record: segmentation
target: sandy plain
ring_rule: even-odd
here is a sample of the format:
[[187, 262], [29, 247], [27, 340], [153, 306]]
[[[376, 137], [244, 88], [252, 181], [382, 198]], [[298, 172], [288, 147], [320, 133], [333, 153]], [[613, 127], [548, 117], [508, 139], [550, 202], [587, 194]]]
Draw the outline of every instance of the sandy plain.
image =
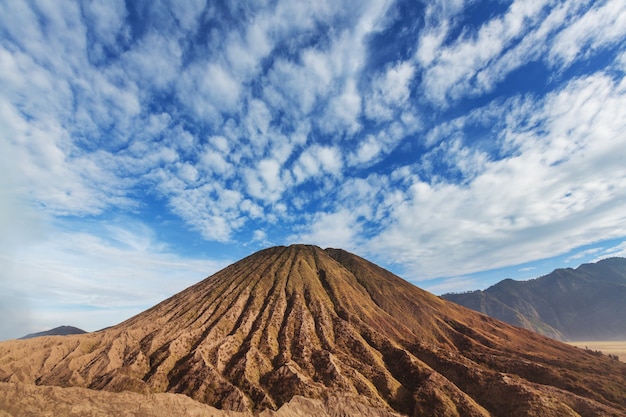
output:
[[607, 355], [617, 355], [622, 362], [626, 362], [626, 341], [571, 341], [566, 343], [583, 349], [587, 349], [595, 351], [600, 351]]

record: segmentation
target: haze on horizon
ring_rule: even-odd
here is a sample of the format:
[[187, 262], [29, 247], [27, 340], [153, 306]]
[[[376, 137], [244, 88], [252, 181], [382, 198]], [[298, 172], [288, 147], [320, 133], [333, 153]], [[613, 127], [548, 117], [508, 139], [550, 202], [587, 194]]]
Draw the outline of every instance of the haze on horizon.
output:
[[34, 0], [0, 3], [0, 288], [1, 340], [66, 324], [92, 330], [118, 323], [262, 247], [300, 242], [346, 249], [381, 265], [423, 288], [437, 293], [484, 288], [505, 277], [532, 278], [555, 269], [612, 256], [626, 256], [626, 4], [622, 1], [362, 1], [273, 2], [75, 1]]

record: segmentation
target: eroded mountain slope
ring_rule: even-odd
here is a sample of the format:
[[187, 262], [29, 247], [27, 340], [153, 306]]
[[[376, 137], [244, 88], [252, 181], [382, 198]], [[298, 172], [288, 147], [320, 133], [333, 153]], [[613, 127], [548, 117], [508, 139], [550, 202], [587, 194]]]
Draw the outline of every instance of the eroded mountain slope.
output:
[[341, 250], [298, 245], [261, 250], [119, 325], [100, 332], [78, 336], [55, 337], [0, 343], [0, 381], [83, 387], [101, 390], [181, 393], [210, 406], [237, 411], [275, 410], [296, 396], [322, 400], [338, 394], [364, 405], [391, 410], [408, 415], [452, 415], [475, 416], [498, 415], [554, 416], [577, 415], [623, 415], [626, 410], [626, 365], [513, 327], [441, 299], [414, 286], [366, 260]]

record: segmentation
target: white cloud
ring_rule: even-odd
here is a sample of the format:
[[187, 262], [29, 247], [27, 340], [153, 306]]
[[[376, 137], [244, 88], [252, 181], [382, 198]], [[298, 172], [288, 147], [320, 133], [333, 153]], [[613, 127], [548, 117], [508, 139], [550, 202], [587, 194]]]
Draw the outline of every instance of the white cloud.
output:
[[603, 249], [603, 252], [595, 259], [591, 262], [596, 262], [602, 259], [613, 257], [626, 257], [626, 241], [624, 241], [619, 244], [615, 246], [609, 248]]
[[322, 247], [333, 247], [351, 250], [356, 246], [359, 233], [359, 228], [355, 214], [346, 209], [342, 209], [331, 213], [318, 213], [311, 220], [306, 232], [288, 238], [289, 243], [300, 243], [304, 242], [321, 246]]
[[377, 131], [371, 130], [377, 134], [371, 133], [364, 137], [360, 138], [355, 150], [348, 153], [347, 158], [348, 165], [362, 168], [371, 165], [390, 153], [410, 135], [418, 131], [421, 127], [419, 120], [408, 113], [404, 113], [400, 115], [399, 120], [381, 124]]
[[519, 42], [494, 59], [491, 63], [478, 71], [476, 75], [476, 80], [471, 94], [479, 94], [486, 91], [491, 91], [512, 71], [531, 62], [539, 60], [545, 53], [555, 35], [572, 19], [578, 14], [585, 5], [584, 2], [568, 1], [557, 5], [548, 14], [538, 25], [532, 28], [521, 38]]
[[[11, 41], [4, 40], [0, 52], [4, 68], [0, 76], [3, 92], [0, 102], [3, 136], [9, 140], [5, 156], [22, 160], [21, 194], [27, 194], [57, 214], [97, 214], [111, 205], [129, 206], [124, 181], [113, 173], [115, 167], [101, 166], [103, 152], [90, 154], [80, 147], [99, 142], [102, 138], [102, 129], [107, 130], [106, 145], [115, 147], [126, 141], [126, 132], [139, 112], [140, 106], [133, 83], [109, 79], [107, 73], [94, 70], [87, 61], [85, 28], [81, 23], [79, 10], [71, 3], [63, 3], [56, 7], [41, 3], [33, 10], [12, 4], [6, 15], [15, 18], [7, 27]], [[116, 26], [115, 16], [104, 16], [103, 26]], [[35, 13], [45, 14], [48, 19], [36, 19]], [[28, 23], [28, 28], [20, 26]]]
[[209, 148], [202, 153], [200, 157], [201, 167], [224, 178], [228, 178], [234, 173], [234, 169], [232, 165], [225, 158], [223, 154], [219, 152]]
[[178, 77], [181, 69], [182, 52], [181, 47], [176, 39], [167, 38], [161, 34], [155, 32], [151, 32], [142, 38], [134, 48], [125, 53], [122, 58], [126, 76], [130, 76], [139, 84], [146, 86], [145, 90], [152, 93], [152, 89], [161, 90], [171, 87]]
[[[544, 102], [524, 109], [530, 112], [521, 120], [529, 120], [527, 125], [512, 120], [503, 133], [507, 141], [514, 142], [518, 151], [511, 156], [495, 161], [472, 164], [475, 177], [466, 185], [442, 182], [428, 183], [416, 179], [406, 192], [404, 200], [392, 208], [393, 224], [372, 240], [372, 251], [393, 253], [393, 260], [404, 265], [417, 276], [430, 277], [478, 271], [558, 255], [596, 240], [624, 236], [622, 205], [626, 202], [626, 170], [623, 163], [625, 144], [621, 133], [626, 126], [626, 119], [620, 109], [626, 105], [626, 90], [623, 82], [599, 73], [571, 82], [560, 90], [548, 96]], [[459, 153], [455, 165], [461, 167], [472, 154]]]
[[270, 34], [273, 28], [267, 19], [259, 18], [245, 27], [245, 34], [233, 33], [229, 34], [229, 38], [225, 48], [225, 52], [230, 66], [235, 73], [250, 77], [258, 72], [260, 68], [260, 61], [271, 52], [274, 46]]
[[570, 263], [574, 260], [580, 259], [597, 253], [603, 251], [603, 247], [596, 247], [598, 248], [593, 248], [584, 250], [573, 254], [568, 257], [565, 261], [566, 263]]
[[208, 67], [201, 69], [205, 74], [201, 82], [199, 93], [205, 95], [210, 98], [213, 104], [220, 108], [228, 109], [233, 109], [237, 103], [241, 90], [240, 83], [224, 68], [216, 64], [208, 64]]
[[16, 337], [21, 337], [33, 322], [28, 293], [16, 285], [8, 285], [20, 280], [15, 278], [20, 276], [14, 267], [13, 258], [20, 247], [26, 246], [44, 238], [48, 232], [48, 216], [41, 212], [34, 209], [30, 203], [16, 192], [21, 187], [17, 180], [19, 169], [18, 161], [8, 157], [5, 141], [0, 141], [0, 228], [1, 232], [0, 237], [0, 313], [4, 319], [0, 323], [0, 340]]
[[309, 77], [308, 70], [289, 61], [284, 59], [278, 59], [272, 67], [267, 78], [268, 83], [265, 87], [264, 92], [264, 98], [275, 107], [284, 109], [290, 113], [297, 112], [296, 116], [301, 117], [309, 114], [312, 110], [320, 93], [318, 89], [324, 86], [313, 82], [309, 82]]
[[[391, 251], [397, 261], [428, 274], [452, 274], [457, 264], [463, 273], [502, 262], [516, 262], [597, 240], [599, 235], [620, 233], [618, 207], [623, 201], [624, 90], [622, 53], [612, 64], [613, 77], [601, 72], [561, 85], [565, 71], [544, 82], [556, 90], [542, 101], [533, 96], [507, 98], [497, 87], [511, 72], [531, 61], [557, 71], [619, 45], [625, 34], [623, 2], [611, 0], [596, 3], [519, 1], [481, 23], [464, 27], [467, 1], [433, 1], [425, 5], [424, 25], [414, 22], [401, 34], [383, 31], [396, 15], [387, 15], [390, 1], [297, 3], [288, 0], [220, 9], [200, 0], [181, 4], [171, 1], [150, 4], [142, 11], [145, 25], [136, 25], [121, 1], [87, 3], [82, 11], [76, 3], [12, 2], [0, 4], [3, 33], [0, 45], [0, 99], [0, 162], [20, 161], [10, 192], [45, 208], [50, 215], [98, 215], [112, 208], [137, 210], [157, 200], [207, 240], [230, 242], [238, 232], [264, 243], [274, 239], [265, 223], [286, 234], [301, 226], [299, 238], [356, 248], [354, 240], [375, 237], [365, 250]], [[395, 35], [416, 46], [399, 52], [390, 62], [379, 62], [370, 42]], [[490, 90], [500, 97], [474, 111], [453, 106], [464, 97], [482, 97]]]
[[249, 199], [244, 199], [240, 205], [240, 209], [245, 213], [249, 214], [250, 218], [255, 219], [263, 218], [264, 212], [263, 208], [259, 205], [253, 202]]
[[447, 20], [443, 20], [434, 27], [426, 28], [423, 30], [418, 42], [418, 44], [415, 55], [417, 62], [423, 67], [429, 67], [438, 56], [438, 51], [441, 47], [448, 33], [449, 25]]
[[262, 242], [264, 243], [267, 242], [267, 235], [265, 231], [261, 230], [255, 230], [253, 234], [252, 242]]
[[416, 61], [423, 67], [428, 67], [435, 59], [451, 28], [455, 26], [457, 18], [468, 4], [472, 3], [472, 1], [458, 0], [437, 0], [425, 2], [424, 27], [420, 33], [415, 54]]
[[317, 176], [320, 171], [320, 165], [319, 163], [311, 152], [303, 152], [300, 156], [296, 165], [293, 170], [297, 182], [303, 182], [312, 176]]
[[179, 26], [191, 32], [195, 32], [197, 26], [206, 6], [207, 0], [192, 0], [181, 3], [175, 0], [168, 0], [169, 6], [168, 8], [176, 19]]
[[365, 140], [361, 141], [355, 153], [350, 157], [350, 161], [351, 165], [363, 164], [371, 161], [377, 157], [381, 153], [382, 149], [382, 145], [378, 141], [373, 135], [368, 135]]
[[[28, 54], [1, 49], [8, 59], [3, 60], [11, 101], [6, 105], [8, 125], [16, 140], [10, 154], [24, 160], [25, 190], [58, 214], [98, 214], [112, 206], [131, 207], [138, 186], [152, 185], [148, 192], [164, 198], [171, 210], [209, 239], [225, 241], [250, 217], [257, 218], [264, 214], [257, 202], [276, 202], [293, 183], [290, 170], [282, 167], [298, 148], [305, 145], [310, 127], [297, 116], [283, 125], [272, 125], [272, 105], [242, 93], [242, 88], [260, 69], [259, 63], [276, 45], [304, 28], [315, 28], [317, 18], [326, 18], [341, 9], [334, 4], [302, 6], [280, 3], [276, 7], [291, 18], [283, 21], [261, 7], [254, 11], [254, 23], [241, 30], [233, 26], [208, 47], [209, 55], [185, 56], [204, 2], [183, 5], [169, 12], [160, 4], [144, 11], [149, 19], [160, 15], [163, 30], [130, 33], [124, 3], [90, 3], [86, 21], [81, 21], [79, 10], [44, 10], [53, 16], [51, 26], [58, 29], [50, 41], [50, 50], [40, 48], [48, 35], [46, 28], [37, 24], [36, 14], [27, 7], [11, 6], [25, 25], [10, 27], [15, 39], [19, 39]], [[329, 44], [329, 48], [303, 50], [301, 64], [286, 58], [285, 66], [296, 68], [294, 92], [313, 75], [319, 78], [320, 91], [311, 91], [311, 110], [319, 95], [328, 94], [323, 100], [336, 100], [335, 122], [353, 131], [359, 111], [358, 92], [351, 80], [365, 57], [363, 40], [372, 26], [372, 15], [367, 15], [368, 22], [351, 35], [347, 32]], [[342, 158], [338, 149], [319, 149], [315, 155], [321, 175], [341, 176]], [[211, 144], [199, 145], [198, 138], [176, 124], [183, 116], [212, 132]], [[229, 190], [248, 191], [254, 203], [245, 212], [220, 194]], [[158, 95], [165, 93], [174, 94], [176, 106], [168, 108]], [[19, 112], [28, 108], [35, 122], [25, 123]], [[209, 187], [208, 181], [231, 181], [221, 187]], [[19, 109], [12, 105], [22, 96], [29, 97]], [[343, 85], [347, 88], [335, 97], [332, 88]], [[356, 54], [344, 54], [354, 44], [360, 46]], [[240, 146], [248, 140], [255, 144], [255, 150]], [[24, 146], [26, 137], [35, 137], [31, 147]], [[196, 149], [203, 150], [197, 159], [192, 156]], [[153, 107], [167, 107], [152, 115]], [[277, 78], [274, 83], [283, 86], [285, 81]], [[46, 100], [34, 99], [38, 91]], [[69, 24], [69, 17], [76, 17], [74, 24]], [[275, 61], [272, 68], [280, 67], [280, 61]], [[359, 13], [369, 12], [365, 6]]]
[[197, 187], [186, 187], [186, 183], [180, 182], [172, 178], [173, 184], [168, 184], [169, 188], [166, 192], [169, 205], [172, 211], [179, 216], [188, 224], [198, 230], [205, 239], [217, 241], [226, 242], [230, 240], [232, 232], [242, 226], [244, 219], [240, 210], [240, 204], [244, 198], [240, 191], [226, 188], [219, 184], [210, 182]]
[[427, 33], [426, 37], [422, 38], [420, 46], [417, 50], [418, 61], [426, 65], [422, 84], [427, 98], [440, 105], [446, 105], [448, 99], [455, 100], [467, 94], [471, 87], [475, 74], [499, 56], [513, 41], [517, 41], [530, 27], [534, 26], [541, 17], [548, 1], [540, 0], [533, 1], [517, 1], [512, 4], [504, 16], [494, 18], [482, 25], [475, 34], [469, 34], [465, 32], [449, 46], [440, 46], [435, 54], [433, 50], [441, 44], [447, 24], [443, 22], [442, 29], [432, 33]]
[[[6, 104], [0, 103], [0, 122], [2, 137], [10, 139], [5, 145], [1, 160], [20, 160], [19, 170], [22, 175], [16, 180], [19, 185], [18, 192], [24, 196], [28, 195], [46, 206], [52, 214], [97, 214], [110, 204], [130, 204], [119, 190], [123, 187], [120, 181], [83, 155], [71, 145], [68, 132], [57, 124], [52, 118], [38, 123], [27, 123], [17, 111]], [[66, 152], [73, 152], [79, 154], [70, 158]]]
[[293, 168], [293, 173], [297, 183], [301, 183], [312, 177], [318, 177], [324, 174], [329, 174], [336, 177], [340, 175], [343, 167], [343, 163], [341, 153], [337, 147], [332, 147], [315, 145], [308, 148], [301, 153]]
[[[199, 64], [194, 64], [181, 73], [176, 81], [176, 94], [178, 99], [185, 107], [192, 117], [207, 121], [212, 124], [218, 124], [222, 122], [222, 116], [220, 111], [214, 102], [214, 99], [219, 100], [219, 97], [215, 97], [215, 93], [207, 92], [206, 89], [210, 85], [210, 81], [201, 86], [203, 80], [202, 79], [205, 75], [205, 69]], [[203, 86], [205, 91], [203, 92]]]
[[127, 11], [123, 0], [93, 0], [84, 5], [84, 12], [89, 22], [88, 27], [93, 33], [96, 39], [103, 45], [114, 50], [118, 48], [118, 43], [119, 38], [125, 40], [129, 37], [128, 28], [124, 25], [127, 15]]
[[257, 154], [263, 155], [265, 148], [269, 143], [271, 134], [270, 129], [270, 124], [272, 120], [272, 116], [269, 109], [263, 101], [257, 99], [249, 100], [247, 114], [242, 122], [246, 130], [246, 135], [254, 147]]
[[248, 193], [252, 196], [262, 201], [275, 202], [279, 199], [287, 186], [290, 182], [290, 178], [286, 173], [281, 171], [281, 166], [275, 159], [264, 159], [259, 162], [254, 169], [247, 168], [244, 174], [246, 182]]
[[359, 117], [361, 113], [362, 97], [357, 87], [359, 78], [367, 59], [367, 37], [379, 29], [380, 22], [389, 6], [386, 2], [368, 2], [355, 9], [351, 7], [353, 26], [338, 28], [328, 42], [315, 47], [306, 48], [299, 53], [299, 59], [295, 62], [290, 58], [278, 58], [267, 75], [264, 93], [265, 99], [274, 106], [280, 108], [297, 118], [307, 116], [321, 108], [325, 110], [317, 125], [324, 132], [339, 136], [343, 134], [354, 135], [361, 127]]
[[406, 106], [410, 96], [410, 91], [409, 87], [414, 75], [414, 66], [409, 62], [402, 62], [390, 68], [383, 74], [373, 80], [372, 85], [373, 91], [372, 95], [368, 98], [366, 106], [366, 114], [372, 119], [379, 121], [387, 121], [395, 117], [398, 109], [402, 109]]
[[319, 147], [316, 151], [318, 157], [322, 168], [324, 171], [335, 176], [340, 175], [341, 171], [343, 165], [340, 150], [336, 147]]
[[562, 67], [568, 66], [581, 55], [586, 56], [600, 48], [619, 42], [626, 34], [626, 6], [623, 1], [617, 0], [608, 1], [595, 3], [589, 10], [570, 24], [556, 36], [548, 58], [551, 63]]
[[[70, 75], [83, 66], [85, 54], [76, 54], [77, 51], [85, 52], [86, 42], [86, 30], [84, 25], [75, 23], [81, 21], [81, 12], [78, 4], [71, 2], [50, 3], [46, 2], [40, 2], [36, 4], [18, 3], [11, 2], [2, 5], [3, 24], [12, 41], [16, 43], [19, 49], [36, 59], [38, 65], [64, 76]], [[38, 17], [45, 16], [45, 20]]]
[[456, 277], [444, 279], [432, 284], [427, 283], [421, 288], [436, 294], [441, 294], [453, 292], [459, 293], [460, 292], [476, 290], [475, 289], [481, 285], [476, 278], [465, 277], [461, 276], [462, 277]]
[[186, 184], [195, 183], [198, 178], [198, 170], [194, 166], [187, 162], [178, 165], [178, 174], [179, 178], [185, 182]]
[[550, 66], [567, 67], [576, 59], [587, 58], [597, 51], [619, 42], [625, 35], [626, 9], [620, 0], [601, 2], [586, 10], [587, 2], [562, 2], [547, 10], [548, 3], [541, 0], [532, 2], [514, 2], [503, 17], [497, 17], [483, 25], [474, 35], [462, 35], [449, 46], [443, 44], [450, 32], [450, 16], [445, 13], [430, 13], [438, 24], [432, 23], [422, 32], [415, 55], [416, 62], [425, 69], [423, 87], [427, 96], [438, 105], [449, 106], [448, 100], [455, 100], [465, 96], [475, 96], [491, 90], [512, 71], [530, 62], [545, 59]]
[[360, 130], [361, 126], [358, 120], [361, 110], [361, 96], [357, 91], [354, 82], [348, 82], [344, 90], [341, 94], [331, 98], [328, 104], [327, 109], [320, 126], [323, 131], [331, 134], [336, 135], [340, 132], [345, 132], [349, 135], [353, 135]]
[[47, 238], [25, 243], [19, 246], [9, 258], [3, 254], [0, 258], [3, 268], [1, 284], [3, 294], [19, 294], [24, 305], [10, 311], [28, 315], [29, 319], [21, 328], [1, 328], [0, 339], [22, 336], [28, 332], [44, 330], [64, 324], [72, 325], [91, 331], [116, 324], [201, 280], [226, 265], [228, 261], [215, 261], [208, 259], [198, 259], [177, 255], [157, 238], [154, 232], [144, 224], [124, 221], [110, 223], [104, 229], [95, 227], [83, 232], [78, 231], [70, 232], [59, 229], [51, 229]]
[[224, 153], [228, 153], [230, 150], [230, 145], [228, 141], [225, 137], [221, 136], [212, 136], [209, 140], [210, 143], [218, 150]]

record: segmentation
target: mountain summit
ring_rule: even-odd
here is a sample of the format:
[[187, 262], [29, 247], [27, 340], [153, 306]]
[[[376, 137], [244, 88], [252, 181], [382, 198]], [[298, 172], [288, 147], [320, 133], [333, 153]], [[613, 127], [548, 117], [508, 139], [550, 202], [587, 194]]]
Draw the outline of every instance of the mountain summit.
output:
[[83, 334], [87, 331], [71, 326], [60, 326], [49, 330], [40, 332], [28, 334], [19, 339], [27, 339], [44, 336], [50, 336], [59, 335], [61, 336], [77, 334]]
[[617, 416], [626, 414], [626, 364], [514, 327], [439, 298], [416, 287], [372, 263], [342, 250], [297, 245], [265, 249], [240, 261], [121, 324], [96, 333], [0, 343], [0, 381], [42, 385], [73, 386], [110, 391], [162, 392], [182, 393], [202, 403], [233, 411], [275, 410], [299, 397], [326, 400], [339, 396], [361, 406], [413, 416], [487, 416], [491, 415], [558, 416]]

